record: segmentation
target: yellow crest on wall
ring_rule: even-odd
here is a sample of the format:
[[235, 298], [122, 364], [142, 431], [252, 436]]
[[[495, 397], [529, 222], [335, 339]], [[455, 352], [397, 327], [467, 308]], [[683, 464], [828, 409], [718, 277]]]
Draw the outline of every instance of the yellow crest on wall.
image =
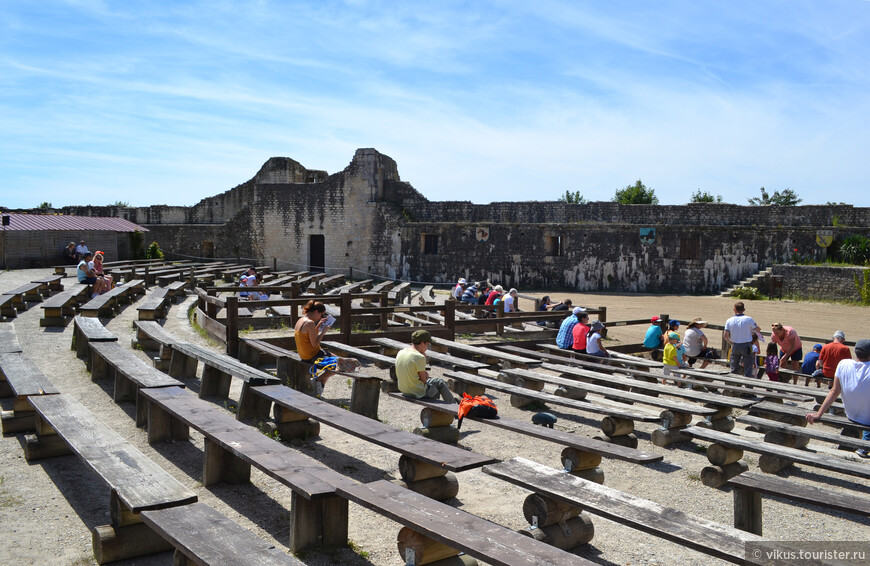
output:
[[833, 241], [833, 230], [818, 230], [816, 234], [816, 242], [820, 247], [825, 248], [829, 247]]

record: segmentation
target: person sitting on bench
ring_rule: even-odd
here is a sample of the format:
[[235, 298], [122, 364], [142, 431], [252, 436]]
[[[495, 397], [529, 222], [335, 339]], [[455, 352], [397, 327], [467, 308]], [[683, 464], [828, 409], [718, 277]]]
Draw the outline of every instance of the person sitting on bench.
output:
[[[587, 354], [609, 359], [610, 355], [604, 346], [602, 340], [602, 333], [606, 327], [601, 321], [597, 320], [592, 323], [587, 339]], [[609, 362], [601, 362], [606, 364]]]
[[[310, 300], [303, 308], [303, 315], [297, 322], [294, 328], [294, 336], [297, 352], [302, 360], [307, 363], [312, 364], [318, 359], [333, 356], [321, 348], [321, 340], [330, 326], [327, 322], [326, 307], [322, 302]], [[322, 395], [326, 381], [334, 374], [329, 371], [325, 371], [320, 376], [312, 378], [312, 384], [317, 396]]]
[[78, 263], [78, 257], [76, 251], [76, 244], [73, 242], [69, 242], [62, 252], [61, 256], [66, 264], [70, 264], [70, 265]]
[[454, 398], [445, 381], [437, 377], [430, 377], [426, 368], [426, 358], [425, 354], [431, 343], [431, 334], [425, 330], [417, 330], [411, 336], [412, 344], [397, 354], [395, 367], [399, 390], [405, 395], [416, 398], [436, 398], [440, 395], [443, 401], [450, 403], [454, 403]]
[[[846, 415], [850, 420], [863, 425], [870, 425], [870, 340], [862, 339], [855, 345], [855, 354], [858, 360], [845, 359], [840, 361], [834, 375], [832, 388], [817, 411], [806, 415], [806, 420], [811, 424], [820, 419], [838, 397], [842, 394], [842, 401]], [[855, 452], [861, 457], [866, 458], [870, 457], [866, 448], [860, 448]], [[864, 430], [862, 437], [864, 441], [870, 441], [870, 430]]]
[[92, 255], [90, 252], [86, 252], [78, 264], [76, 273], [78, 281], [85, 284], [92, 285], [93, 292], [92, 297], [95, 297], [100, 294], [102, 286], [100, 281], [97, 277], [93, 270], [91, 261]]

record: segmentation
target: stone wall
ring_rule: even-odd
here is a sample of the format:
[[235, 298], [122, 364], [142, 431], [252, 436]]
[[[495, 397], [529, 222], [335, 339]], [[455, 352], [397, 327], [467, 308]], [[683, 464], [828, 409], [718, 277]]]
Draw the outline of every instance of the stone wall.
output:
[[866, 271], [870, 268], [783, 264], [773, 266], [772, 275], [783, 275], [783, 291], [785, 295], [807, 299], [861, 301], [861, 297], [856, 284], [856, 280], [863, 285]]

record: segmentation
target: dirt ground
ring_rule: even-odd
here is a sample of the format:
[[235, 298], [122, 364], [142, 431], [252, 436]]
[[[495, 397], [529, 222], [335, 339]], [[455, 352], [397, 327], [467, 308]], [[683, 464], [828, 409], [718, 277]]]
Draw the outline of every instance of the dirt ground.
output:
[[[291, 490], [254, 470], [251, 484], [202, 487], [202, 436], [192, 432], [190, 441], [148, 446], [144, 431], [135, 427], [132, 403], [115, 404], [111, 398], [111, 383], [93, 382], [70, 348], [72, 327], [44, 329], [37, 326], [42, 311], [35, 304], [13, 321], [22, 348], [61, 391], [72, 396], [212, 506], [280, 549], [286, 550]], [[7, 435], [0, 442], [0, 564], [92, 565], [90, 530], [109, 521], [108, 490], [74, 455], [26, 463], [21, 446], [23, 435]], [[702, 443], [679, 443], [663, 449], [653, 446], [649, 438], [655, 424], [638, 424], [640, 448], [665, 455], [662, 463], [645, 467], [606, 459], [602, 462], [606, 485], [724, 524], [732, 523], [731, 491], [710, 489], [698, 482], [698, 473], [707, 463]], [[576, 554], [602, 564], [723, 564], [719, 560], [594, 516], [596, 534], [591, 544], [576, 549]], [[748, 301], [746, 310], [765, 330], [775, 321], [794, 327], [803, 335], [825, 338], [842, 329], [850, 341], [870, 336], [866, 324], [869, 308], [839, 304], [778, 301]], [[557, 301], [569, 295], [576, 305], [608, 307], [608, 321], [645, 318], [664, 313], [683, 321], [699, 316], [720, 325], [731, 315], [732, 299], [714, 297], [551, 293]], [[866, 541], [870, 536], [870, 522], [812, 507], [765, 499], [764, 534], [775, 540]], [[352, 504], [350, 511], [351, 548], [304, 551], [299, 557], [305, 564], [402, 565], [394, 540], [400, 525]], [[398, 478], [398, 455], [323, 425], [320, 438], [293, 447], [357, 481]], [[515, 530], [525, 526], [521, 509], [526, 492], [474, 470], [459, 474], [460, 494], [448, 503]], [[500, 459], [522, 456], [558, 468], [561, 447], [470, 422], [463, 424], [461, 446]], [[859, 478], [796, 466], [782, 473], [797, 482], [824, 484], [870, 496], [868, 483]], [[419, 425], [419, 407], [381, 395], [379, 419], [408, 432]], [[586, 436], [598, 434], [598, 418], [553, 406], [547, 409], [559, 418], [558, 428]], [[172, 306], [165, 329], [194, 343], [208, 343], [189, 326], [186, 313], [191, 300]], [[105, 323], [124, 345], [131, 343], [135, 304]], [[49, 270], [0, 271], [0, 289], [5, 290], [49, 274]], [[609, 338], [617, 342], [638, 343], [647, 325], [612, 328]], [[348, 382], [334, 379], [327, 384], [324, 399], [346, 404], [351, 391]], [[511, 407], [506, 395], [493, 394], [503, 416], [527, 420], [530, 413]], [[172, 564], [171, 553], [122, 562], [127, 565]], [[809, 447], [834, 456], [835, 450], [812, 443]], [[185, 382], [190, 391], [199, 392], [198, 378]], [[719, 332], [709, 332], [711, 345], [719, 345]], [[757, 469], [757, 456], [746, 455], [751, 468]], [[230, 397], [237, 400], [240, 386], [234, 382]], [[1, 399], [3, 410], [11, 409], [11, 399]], [[384, 371], [366, 367], [367, 373]], [[135, 351], [145, 361], [147, 353]]]

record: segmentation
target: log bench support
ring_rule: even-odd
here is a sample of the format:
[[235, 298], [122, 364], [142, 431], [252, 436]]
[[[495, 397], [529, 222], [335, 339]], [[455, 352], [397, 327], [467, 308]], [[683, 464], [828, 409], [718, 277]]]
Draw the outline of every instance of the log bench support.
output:
[[594, 436], [593, 438], [631, 448], [637, 448], [638, 444], [637, 436], [634, 433], [634, 420], [630, 419], [611, 416], [604, 416], [601, 421], [601, 425], [602, 434]]
[[719, 487], [735, 476], [748, 470], [748, 464], [742, 460], [743, 454], [743, 449], [729, 447], [719, 444], [713, 443], [708, 448], [706, 454], [711, 465], [703, 468], [701, 472], [701, 480], [704, 485], [715, 488]]
[[692, 419], [692, 414], [668, 410], [664, 410], [659, 414], [662, 421], [662, 426], [652, 432], [651, 439], [655, 446], [665, 447], [673, 443], [686, 441], [690, 438], [682, 434], [680, 431], [690, 424]]
[[727, 407], [722, 407], [710, 404], [705, 404], [706, 407], [714, 408], [719, 411], [715, 414], [707, 417], [696, 424], [700, 427], [725, 432], [730, 432], [735, 427], [735, 419], [731, 416], [733, 408]]
[[414, 429], [413, 433], [428, 438], [449, 444], [455, 444], [459, 441], [460, 435], [460, 431], [452, 424], [455, 419], [455, 415], [451, 412], [437, 411], [426, 407], [421, 410], [420, 419], [422, 426]]
[[399, 460], [399, 471], [402, 479], [394, 482], [399, 485], [420, 494], [438, 501], [442, 501], [453, 498], [458, 494], [459, 488], [457, 476], [443, 467], [424, 462], [402, 455]]
[[[295, 439], [306, 439], [319, 436], [320, 430], [320, 423], [310, 419], [305, 414], [293, 411], [276, 403], [273, 406], [273, 416], [277, 432], [281, 436], [282, 440]], [[252, 397], [269, 403], [268, 399], [252, 393]]]
[[594, 528], [591, 518], [583, 512], [581, 507], [562, 502], [540, 494], [532, 493], [525, 500], [523, 504], [523, 513], [530, 526], [520, 530], [522, 534], [564, 550], [569, 550], [591, 541], [594, 536]]
[[762, 534], [763, 515], [762, 508], [762, 496], [761, 492], [748, 488], [737, 486], [733, 486], [733, 504], [734, 526], [735, 528], [761, 536]]
[[600, 484], [604, 484], [604, 472], [599, 466], [602, 459], [602, 455], [584, 451], [569, 447], [565, 447], [560, 456], [562, 467], [565, 471], [571, 474]]

